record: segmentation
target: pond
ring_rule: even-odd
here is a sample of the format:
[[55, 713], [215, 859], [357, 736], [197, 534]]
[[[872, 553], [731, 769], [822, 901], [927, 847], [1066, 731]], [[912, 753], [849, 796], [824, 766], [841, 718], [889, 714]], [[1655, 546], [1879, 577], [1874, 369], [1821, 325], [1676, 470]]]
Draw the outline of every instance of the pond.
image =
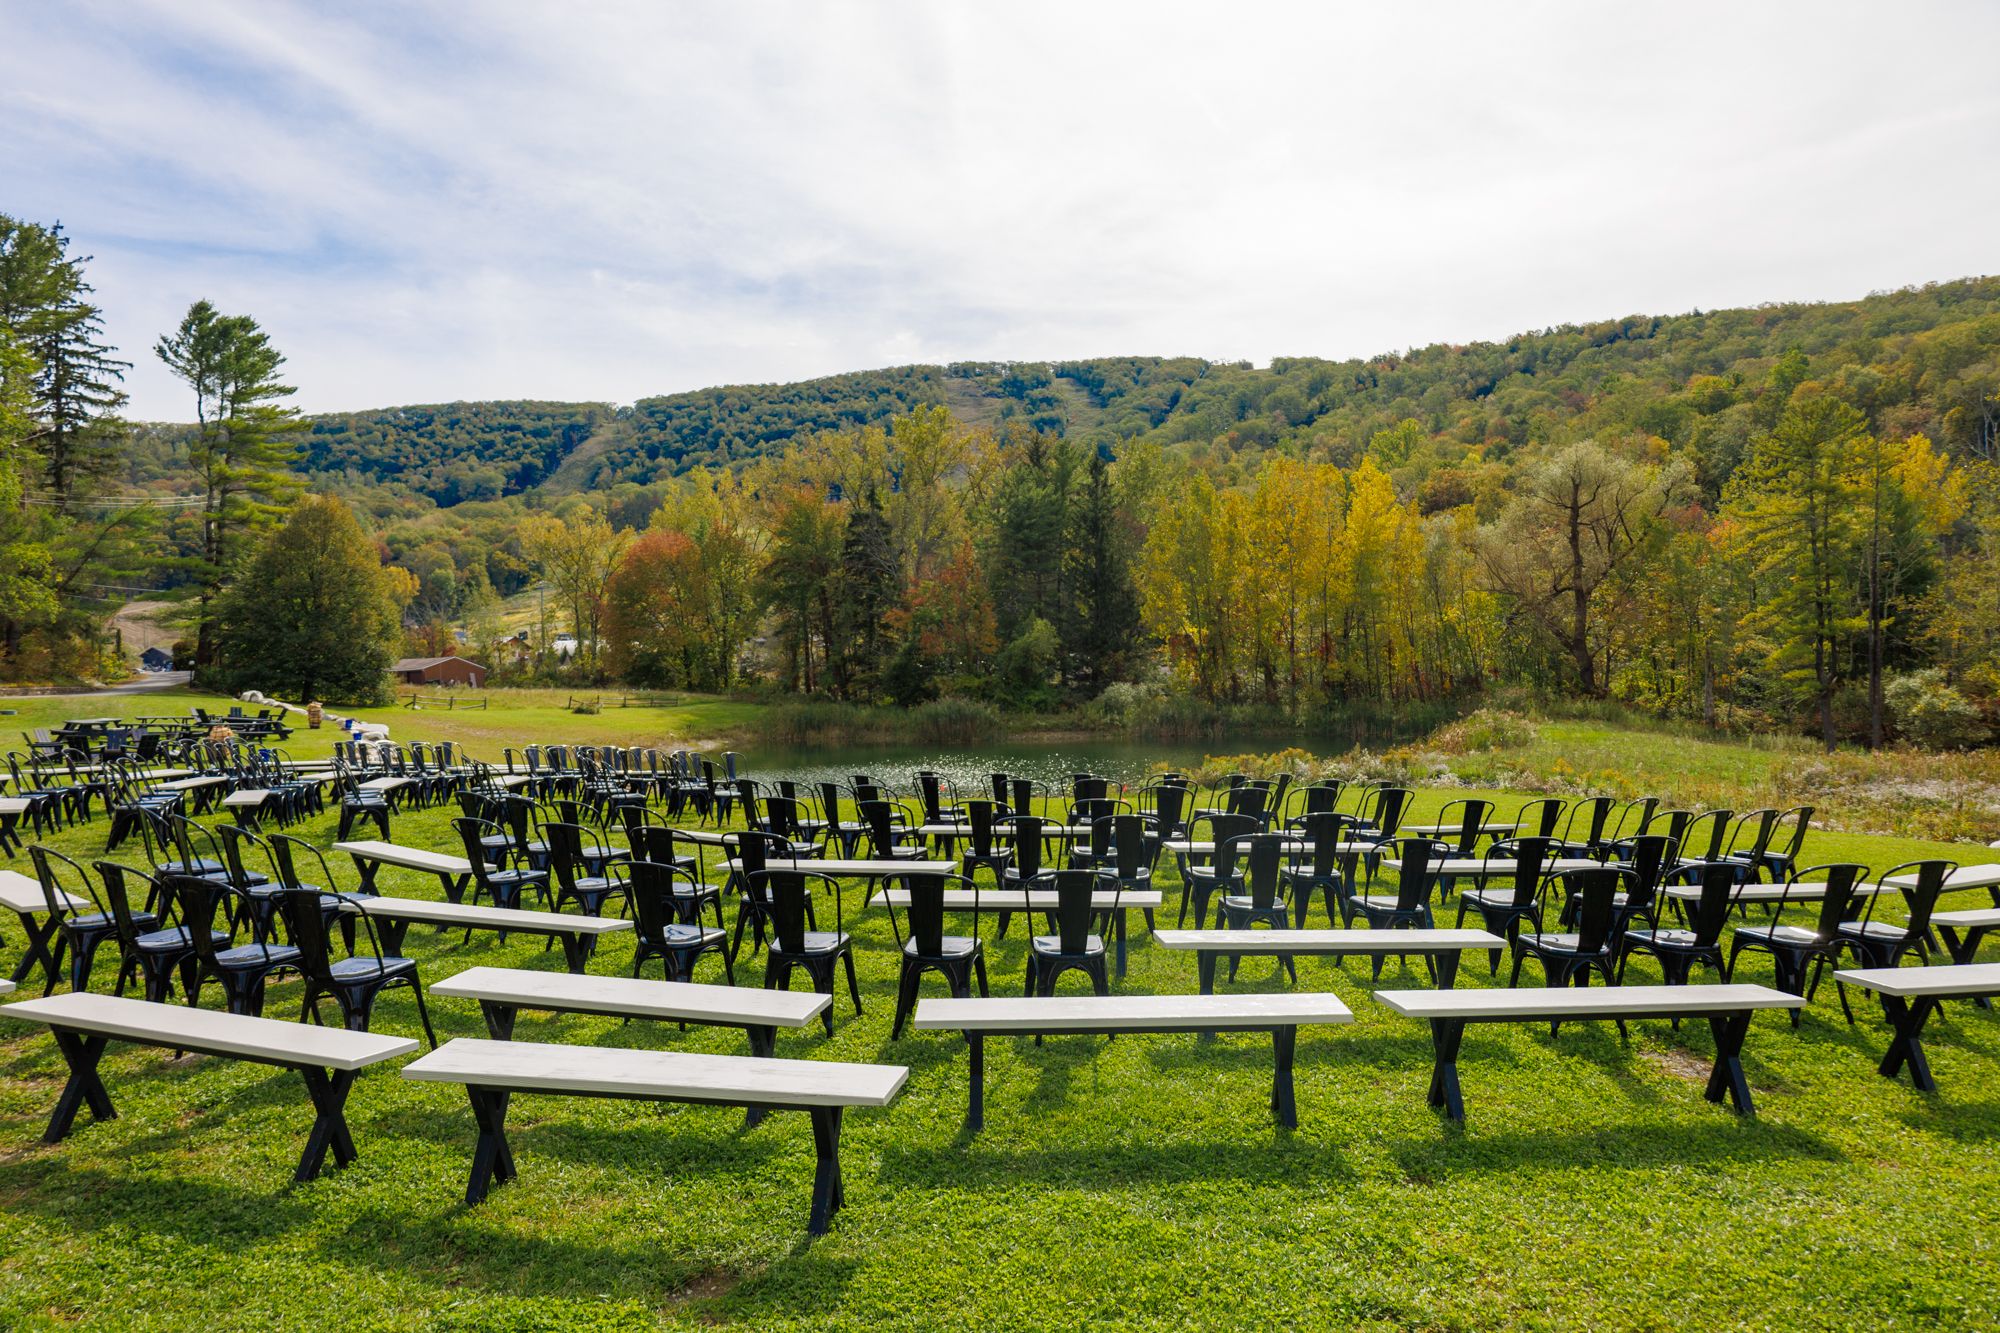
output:
[[1284, 744], [1264, 739], [1235, 748], [1199, 744], [1174, 745], [1081, 737], [1040, 744], [1002, 742], [952, 749], [932, 746], [856, 745], [840, 747], [746, 747], [740, 750], [738, 772], [764, 780], [786, 778], [809, 783], [835, 781], [844, 784], [863, 771], [899, 790], [908, 787], [918, 769], [932, 769], [945, 775], [963, 793], [983, 790], [988, 774], [999, 771], [1066, 789], [1071, 774], [1089, 772], [1134, 785], [1153, 773], [1198, 766], [1206, 754], [1273, 751]]

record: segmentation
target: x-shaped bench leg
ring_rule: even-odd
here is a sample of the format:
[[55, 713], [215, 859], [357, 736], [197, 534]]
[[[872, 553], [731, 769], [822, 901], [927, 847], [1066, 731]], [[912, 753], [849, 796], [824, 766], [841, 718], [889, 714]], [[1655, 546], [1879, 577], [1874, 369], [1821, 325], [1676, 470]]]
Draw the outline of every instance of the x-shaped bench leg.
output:
[[1275, 1064], [1271, 1108], [1279, 1123], [1289, 1129], [1297, 1129], [1293, 1081], [1293, 1072], [1296, 1035], [1296, 1026], [1284, 1025], [1273, 1029]]
[[358, 856], [353, 857], [359, 877], [358, 894], [365, 896], [377, 894], [376, 882], [381, 866], [379, 862]]
[[504, 1123], [508, 1108], [509, 1096], [508, 1092], [468, 1085], [467, 1090], [479, 1133], [466, 1193], [466, 1203], [475, 1205], [486, 1197], [490, 1183], [496, 1179], [503, 1184], [515, 1177], [515, 1168], [504, 1130]]
[[316, 1111], [316, 1119], [295, 1174], [295, 1182], [304, 1183], [317, 1177], [330, 1146], [334, 1154], [336, 1169], [350, 1164], [357, 1156], [344, 1116], [344, 1106], [355, 1077], [355, 1071], [333, 1071], [331, 1075], [316, 1066], [299, 1066], [299, 1070]]
[[1882, 995], [1885, 1016], [1894, 1030], [1889, 1048], [1879, 1066], [1879, 1071], [1884, 1077], [1895, 1078], [1907, 1063], [1913, 1084], [1919, 1091], [1935, 1092], [1935, 1083], [1920, 1043], [1921, 1030], [1938, 1003], [1934, 998], [1921, 996], [1908, 1003], [1900, 996]]
[[570, 974], [581, 975], [585, 973], [587, 961], [591, 955], [595, 937], [572, 933], [565, 933], [558, 936]]
[[73, 1030], [54, 1028], [52, 1034], [71, 1071], [44, 1135], [44, 1143], [57, 1143], [69, 1134], [79, 1105], [87, 1103], [94, 1120], [101, 1121], [116, 1118], [116, 1113], [97, 1071], [108, 1038], [102, 1035], [86, 1036]]
[[844, 1193], [839, 1160], [839, 1142], [842, 1107], [810, 1107], [816, 1155], [816, 1166], [813, 1197], [808, 1229], [811, 1235], [823, 1235], [828, 1231], [832, 1218], [844, 1204]]
[[1465, 1120], [1456, 1063], [1465, 1025], [1463, 1020], [1431, 1019], [1431, 1025], [1434, 1048], [1434, 1068], [1427, 1095], [1427, 1104], [1435, 1108], [1442, 1108], [1449, 1119], [1462, 1124]]
[[51, 979], [51, 989], [59, 968], [48, 944], [56, 935], [59, 926], [54, 916], [40, 916], [34, 913], [22, 912], [17, 915], [26, 938], [25, 951], [9, 977], [17, 985], [25, 981], [39, 962]]
[[1716, 1058], [1704, 1095], [1708, 1101], [1719, 1103], [1727, 1096], [1740, 1116], [1755, 1114], [1749, 1087], [1742, 1068], [1740, 1057], [1750, 1018], [1749, 1012], [1713, 1015], [1708, 1020], [1716, 1046]]

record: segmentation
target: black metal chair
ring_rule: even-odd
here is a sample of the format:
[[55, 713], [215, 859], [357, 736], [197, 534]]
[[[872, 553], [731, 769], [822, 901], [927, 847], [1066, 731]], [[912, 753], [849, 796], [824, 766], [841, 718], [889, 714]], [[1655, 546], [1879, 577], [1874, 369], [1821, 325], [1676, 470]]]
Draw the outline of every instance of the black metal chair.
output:
[[[872, 859], [886, 861], [924, 859], [929, 854], [920, 839], [908, 842], [902, 841], [902, 830], [908, 827], [907, 813], [888, 800], [872, 799], [857, 802], [857, 812], [864, 826]], [[897, 815], [903, 815], [899, 826]]]
[[[134, 973], [141, 979], [143, 999], [164, 1004], [172, 996], [174, 972], [195, 953], [186, 927], [173, 924], [173, 901], [166, 888], [144, 872], [105, 860], [94, 863], [114, 922], [122, 957], [114, 993], [121, 995]], [[145, 901], [152, 906], [150, 913], [133, 912], [127, 876], [143, 881], [148, 886]], [[157, 917], [151, 928], [141, 927], [141, 919], [149, 914]], [[227, 934], [215, 931], [215, 943], [226, 943]]]
[[[1778, 817], [1777, 828], [1782, 831], [1787, 821], [1791, 821], [1791, 831], [1782, 848], [1772, 848], [1768, 842], [1761, 856], [1762, 868], [1770, 874], [1774, 883], [1781, 878], [1789, 878], [1791, 870], [1801, 855], [1815, 807], [1802, 805], [1783, 811]], [[1777, 841], [1775, 835], [1770, 841]]]
[[[750, 892], [750, 880], [768, 867], [773, 857], [781, 861], [787, 859], [789, 843], [775, 835], [746, 830], [724, 835], [731, 845], [738, 868], [729, 882], [737, 888], [739, 908], [731, 949], [732, 956], [740, 952], [746, 927], [752, 932], [752, 955], [764, 946], [769, 920], [767, 896]], [[808, 886], [805, 909], [809, 924], [815, 928], [810, 888]]]
[[[1283, 833], [1265, 833], [1253, 834], [1247, 841], [1245, 893], [1224, 895], [1220, 901], [1219, 915], [1225, 928], [1233, 930], [1253, 928], [1260, 923], [1272, 929], [1282, 930], [1290, 927], [1293, 909], [1284, 892], [1285, 881], [1281, 872], [1287, 838]], [[1293, 957], [1282, 953], [1278, 960], [1296, 985], [1298, 979]], [[1230, 980], [1235, 980], [1241, 955], [1230, 956]]]
[[[1938, 859], [1914, 861], [1893, 867], [1880, 878], [1885, 891], [1869, 895], [1859, 919], [1844, 921], [1835, 928], [1839, 940], [1863, 968], [1884, 968], [1897, 966], [1906, 955], [1914, 951], [1928, 961], [1930, 950], [1930, 918], [1949, 875], [1958, 868], [1956, 862]], [[1900, 927], [1872, 920], [1876, 904], [1885, 896], [1887, 882], [1907, 871], [1915, 873], [1915, 885], [1901, 890], [1908, 920]]]
[[1558, 837], [1559, 857], [1595, 857], [1606, 842], [1606, 827], [1616, 803], [1615, 798], [1600, 796], [1579, 800], [1570, 806], [1562, 834]]
[[[541, 833], [549, 848], [549, 868], [556, 886], [554, 909], [560, 912], [566, 902], [574, 902], [582, 914], [595, 917], [606, 916], [606, 908], [612, 901], [625, 897], [625, 882], [608, 875], [609, 865], [600, 867], [600, 873], [589, 873], [583, 854], [587, 830], [576, 823], [553, 821], [542, 825]], [[716, 907], [719, 925], [721, 913], [719, 898]]]
[[[953, 997], [970, 997], [975, 978], [981, 997], [989, 994], [983, 947], [979, 933], [980, 889], [970, 876], [898, 873], [884, 878], [884, 894], [902, 890], [908, 892], [907, 937], [898, 921], [894, 904], [885, 896], [899, 957], [898, 999], [891, 1040], [899, 1040], [905, 1023], [915, 1009], [922, 975], [935, 971], [944, 978]], [[972, 930], [969, 935], [949, 935], [944, 932], [945, 893], [954, 887], [971, 895]]]
[[[995, 833], [1009, 841], [1008, 860], [1000, 869], [999, 886], [1002, 890], [1027, 892], [1050, 887], [1054, 871], [1043, 864], [1044, 834], [1048, 822], [1038, 815], [1010, 815], [995, 821]], [[1012, 909], [996, 909], [996, 938], [1004, 939], [1012, 919]]]
[[[1335, 926], [1337, 905], [1344, 892], [1344, 881], [1339, 868], [1340, 848], [1356, 818], [1326, 808], [1314, 809], [1294, 820], [1301, 841], [1292, 845], [1288, 863], [1280, 868], [1286, 896], [1293, 905], [1295, 928], [1305, 929], [1311, 901], [1316, 892], [1321, 896], [1329, 928]], [[1321, 789], [1305, 788], [1308, 793]]]
[[[54, 924], [53, 949], [49, 956], [44, 994], [52, 993], [64, 956], [68, 956], [68, 982], [74, 992], [85, 992], [97, 951], [105, 941], [118, 938], [118, 923], [86, 869], [74, 860], [39, 843], [28, 848], [50, 920]], [[151, 931], [158, 922], [152, 910], [131, 914], [134, 930]], [[78, 899], [84, 906], [71, 905]]]
[[[1805, 998], [1809, 1004], [1814, 997], [1826, 964], [1837, 961], [1845, 945], [1838, 932], [1841, 925], [1854, 917], [1858, 909], [1857, 886], [1869, 875], [1868, 867], [1858, 863], [1829, 863], [1794, 871], [1787, 879], [1769, 924], [1738, 926], [1733, 932], [1727, 970], [1733, 978], [1739, 955], [1746, 950], [1772, 954], [1776, 988]], [[1784, 918], [1794, 889], [1803, 884], [1816, 884], [1821, 895], [1813, 927], [1786, 924]], [[1843, 990], [1840, 997], [1850, 1025], [1854, 1021]], [[1802, 1019], [1801, 1009], [1791, 1009], [1792, 1026], [1797, 1027]]]
[[[325, 895], [310, 889], [281, 890], [279, 906], [300, 958], [299, 969], [305, 978], [301, 1017], [320, 1024], [319, 1002], [331, 995], [340, 1008], [345, 1029], [368, 1032], [374, 1004], [384, 990], [405, 986], [412, 990], [425, 1036], [433, 1050], [438, 1045], [427, 1011], [417, 961], [383, 953], [372, 919], [361, 913], [358, 901], [338, 894]], [[324, 898], [332, 896], [341, 911], [358, 916], [368, 941], [369, 953], [334, 958], [326, 922]]]
[[1095, 898], [1100, 882], [1097, 872], [1086, 869], [1063, 869], [1053, 873], [1057, 902], [1054, 933], [1031, 938], [1025, 978], [1025, 995], [1053, 995], [1056, 981], [1066, 971], [1081, 970], [1091, 979], [1096, 995], [1109, 995], [1107, 955], [1103, 938], [1092, 930], [1096, 913]]
[[[1211, 845], [1207, 865], [1196, 860], [1200, 853], [1186, 853], [1179, 857], [1182, 886], [1182, 896], [1177, 926], [1185, 923], [1190, 904], [1194, 907], [1195, 927], [1199, 930], [1207, 925], [1209, 899], [1241, 890], [1243, 880], [1239, 860], [1247, 846], [1247, 839], [1263, 830], [1259, 816], [1240, 812], [1197, 816], [1190, 825], [1190, 842], [1208, 841]], [[1205, 839], [1200, 836], [1205, 828], [1208, 834]]]
[[505, 869], [496, 868], [486, 863], [482, 840], [498, 830], [498, 826], [483, 820], [460, 817], [452, 821], [454, 829], [459, 833], [466, 859], [471, 865], [474, 902], [483, 894], [497, 906], [505, 908], [519, 908], [525, 891], [532, 889], [548, 904], [548, 871], [523, 865]]
[[[1538, 933], [1543, 929], [1541, 897], [1545, 868], [1553, 858], [1554, 841], [1551, 837], [1533, 836], [1498, 841], [1489, 848], [1475, 888], [1459, 894], [1456, 926], [1463, 927], [1468, 909], [1478, 912], [1484, 930], [1512, 941], [1524, 922], [1532, 924]], [[1489, 949], [1489, 975], [1496, 975], [1502, 950]], [[1496, 879], [1507, 881], [1504, 887], [1490, 887]]]
[[1566, 808], [1566, 802], [1559, 798], [1546, 797], [1531, 799], [1518, 808], [1512, 820], [1515, 824], [1514, 837], [1518, 839], [1530, 837], [1554, 839]]
[[661, 959], [666, 981], [693, 981], [696, 965], [703, 954], [714, 953], [722, 960], [728, 984], [734, 985], [732, 953], [726, 932], [719, 926], [707, 927], [685, 915], [683, 904], [702, 887], [684, 867], [642, 859], [624, 863], [627, 895], [633, 910], [636, 939], [632, 974], [637, 977], [647, 959]]
[[[1666, 985], [1687, 984], [1693, 966], [1701, 963], [1727, 979], [1729, 970], [1720, 943], [1738, 881], [1738, 868], [1727, 863], [1708, 863], [1697, 868], [1695, 877], [1701, 893], [1688, 914], [1687, 928], [1661, 928], [1656, 925], [1641, 929], [1624, 929], [1617, 941], [1617, 980], [1622, 986], [1628, 962], [1634, 954], [1648, 954], [1658, 959]], [[1622, 915], [1614, 899], [1614, 919]], [[1628, 887], [1625, 895], [1629, 898], [1634, 890]]]
[[[825, 875], [788, 866], [766, 869], [746, 878], [746, 892], [761, 898], [773, 930], [767, 950], [765, 989], [787, 989], [795, 966], [804, 968], [821, 994], [833, 995], [836, 969], [843, 962], [857, 1017], [863, 1012], [851, 938], [844, 930], [837, 882]], [[811, 894], [808, 879], [821, 880], [836, 909], [833, 931], [810, 930], [807, 915]], [[833, 1032], [832, 1006], [822, 1013], [829, 1036]]]
[[182, 922], [194, 947], [193, 956], [181, 964], [183, 987], [190, 1008], [197, 1005], [204, 982], [213, 977], [222, 987], [229, 1012], [254, 1016], [261, 1015], [268, 978], [282, 971], [300, 971], [304, 961], [298, 947], [259, 938], [247, 944], [219, 947], [232, 936], [217, 940], [217, 909], [231, 907], [226, 917], [245, 920], [249, 910], [239, 891], [229, 884], [191, 876], [170, 876], [163, 883], [181, 910]]
[[1011, 853], [997, 848], [994, 838], [998, 806], [990, 800], [976, 799], [964, 802], [963, 808], [966, 815], [967, 849], [961, 856], [961, 874], [970, 880], [981, 867], [988, 871], [997, 886], [1006, 867], [1011, 859]]
[[1370, 928], [1432, 927], [1433, 917], [1429, 902], [1435, 863], [1450, 855], [1450, 843], [1427, 837], [1407, 837], [1378, 844], [1378, 851], [1392, 853], [1397, 863], [1397, 892], [1393, 894], [1350, 893], [1342, 899], [1343, 924], [1350, 924], [1357, 915], [1365, 918]]
[[1607, 985], [1615, 984], [1613, 930], [1615, 919], [1615, 898], [1621, 889], [1628, 889], [1634, 873], [1622, 867], [1604, 866], [1558, 872], [1548, 880], [1548, 893], [1559, 893], [1566, 904], [1574, 894], [1577, 904], [1573, 932], [1520, 932], [1512, 939], [1513, 965], [1509, 986], [1518, 986], [1522, 965], [1530, 955], [1541, 961], [1548, 987], [1587, 986], [1590, 972], [1596, 970]]

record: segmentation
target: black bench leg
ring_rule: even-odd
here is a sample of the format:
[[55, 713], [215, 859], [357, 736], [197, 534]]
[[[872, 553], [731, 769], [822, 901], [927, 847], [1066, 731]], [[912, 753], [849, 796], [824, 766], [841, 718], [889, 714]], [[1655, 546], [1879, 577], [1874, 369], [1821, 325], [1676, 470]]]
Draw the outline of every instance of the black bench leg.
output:
[[57, 1028], [51, 1031], [70, 1069], [71, 1073], [44, 1134], [44, 1142], [53, 1144], [62, 1140], [70, 1131], [79, 1106], [87, 1103], [94, 1121], [116, 1119], [116, 1112], [96, 1071], [108, 1038], [101, 1035], [86, 1037], [76, 1031]]
[[[773, 1058], [775, 1054], [775, 1027], [752, 1025], [745, 1028], [753, 1057]], [[745, 1128], [754, 1128], [768, 1115], [768, 1108], [760, 1106], [746, 1107]]]
[[1213, 995], [1214, 986], [1218, 960], [1218, 955], [1211, 951], [1199, 951], [1198, 959], [1199, 990], [1202, 995]]
[[514, 1178], [515, 1171], [510, 1149], [505, 1138], [504, 1126], [509, 1097], [508, 1092], [467, 1085], [467, 1091], [479, 1132], [466, 1193], [467, 1205], [477, 1204], [486, 1197], [490, 1185], [496, 1178], [501, 1184]]
[[516, 1006], [492, 1000], [481, 1000], [482, 1015], [492, 1039], [502, 1041], [510, 1040], [514, 1029], [518, 1011]]
[[454, 904], [460, 903], [463, 899], [468, 876], [440, 873], [438, 877], [447, 899]]
[[832, 1218], [845, 1203], [839, 1159], [839, 1141], [842, 1107], [814, 1107], [810, 1110], [816, 1153], [816, 1166], [813, 1197], [808, 1229], [812, 1236], [824, 1235], [829, 1229]]
[[970, 1087], [966, 1127], [975, 1132], [983, 1129], [984, 1119], [983, 1096], [984, 1068], [984, 1056], [983, 1033], [969, 1032], [965, 1035], [970, 1051]]
[[1296, 1035], [1296, 1026], [1285, 1025], [1273, 1029], [1275, 1064], [1271, 1109], [1281, 1125], [1288, 1129], [1297, 1129], [1297, 1121], [1294, 1097], [1293, 1072]]
[[316, 1111], [316, 1119], [295, 1174], [295, 1182], [302, 1183], [313, 1180], [319, 1173], [329, 1146], [334, 1153], [336, 1168], [344, 1167], [356, 1159], [356, 1153], [344, 1117], [344, 1105], [355, 1077], [355, 1071], [334, 1071], [330, 1077], [318, 1067], [303, 1066], [299, 1069]]
[[1746, 1035], [1750, 1017], [1748, 1012], [1711, 1016], [1709, 1023], [1716, 1045], [1716, 1060], [1704, 1094], [1707, 1100], [1718, 1103], [1727, 1095], [1739, 1115], [1754, 1115], [1754, 1106], [1740, 1060], [1740, 1052]]
[[[380, 869], [379, 863], [356, 857], [355, 862], [359, 877], [358, 893], [363, 896], [377, 894], [376, 879]], [[345, 837], [346, 829], [342, 828], [340, 836]]]
[[1463, 1020], [1433, 1019], [1431, 1025], [1434, 1047], [1434, 1068], [1427, 1095], [1427, 1104], [1434, 1108], [1442, 1108], [1450, 1120], [1462, 1124], [1465, 1119], [1456, 1064], [1465, 1025]]
[[1895, 1078], [1907, 1063], [1913, 1084], [1919, 1091], [1936, 1091], [1920, 1041], [1921, 1031], [1930, 1014], [1937, 1006], [1937, 1001], [1929, 997], [1918, 997], [1907, 1005], [1901, 996], [1883, 995], [1882, 999], [1885, 1015], [1893, 1030], [1891, 1042], [1878, 1070], [1884, 1077]]
[[566, 933], [559, 937], [569, 972], [578, 975], [584, 974], [587, 961], [590, 955], [593, 937]]
[[1431, 956], [1435, 978], [1435, 983], [1438, 988], [1448, 990], [1454, 987], [1461, 956], [1458, 950], [1438, 952]]
[[25, 981], [39, 962], [53, 980], [58, 967], [48, 947], [49, 940], [55, 936], [58, 926], [54, 918], [39, 918], [34, 913], [17, 913], [26, 939], [25, 951], [9, 977], [17, 986]]
[[384, 949], [393, 954], [401, 954], [410, 923], [406, 920], [378, 917], [380, 940]]

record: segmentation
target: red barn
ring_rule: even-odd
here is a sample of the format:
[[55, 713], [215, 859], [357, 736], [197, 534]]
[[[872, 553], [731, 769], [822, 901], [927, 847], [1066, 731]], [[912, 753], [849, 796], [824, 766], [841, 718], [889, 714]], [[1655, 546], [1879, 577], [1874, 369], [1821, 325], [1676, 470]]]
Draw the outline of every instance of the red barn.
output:
[[480, 688], [486, 679], [487, 667], [459, 656], [406, 658], [393, 663], [389, 671], [400, 683], [412, 685], [447, 685]]

